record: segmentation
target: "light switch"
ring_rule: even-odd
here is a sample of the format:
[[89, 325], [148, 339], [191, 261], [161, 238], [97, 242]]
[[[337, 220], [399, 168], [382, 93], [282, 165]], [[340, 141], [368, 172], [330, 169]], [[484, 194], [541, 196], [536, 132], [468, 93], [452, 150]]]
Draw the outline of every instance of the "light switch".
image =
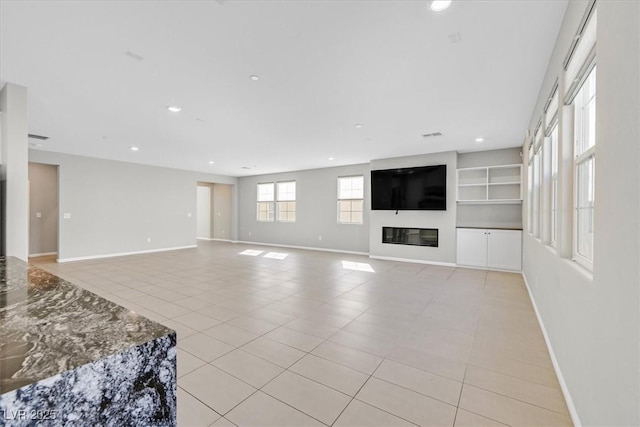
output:
[[69, 213], [64, 213], [63, 216], [64, 219], [69, 219], [71, 218], [71, 214]]
[[218, 212], [217, 216], [218, 214], [218, 217], [221, 217], [221, 212]]
[[40, 212], [36, 212], [36, 218], [40, 218], [42, 217], [42, 213]]
[[189, 212], [188, 214], [187, 212], [187, 217], [191, 218], [192, 216], [193, 215]]

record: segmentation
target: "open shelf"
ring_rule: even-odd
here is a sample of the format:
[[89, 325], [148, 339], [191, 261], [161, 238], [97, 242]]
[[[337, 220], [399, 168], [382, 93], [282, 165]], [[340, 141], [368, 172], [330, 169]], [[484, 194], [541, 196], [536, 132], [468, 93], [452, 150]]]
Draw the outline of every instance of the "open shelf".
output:
[[507, 165], [483, 167], [467, 168], [457, 170], [457, 203], [521, 203], [522, 199], [522, 165]]

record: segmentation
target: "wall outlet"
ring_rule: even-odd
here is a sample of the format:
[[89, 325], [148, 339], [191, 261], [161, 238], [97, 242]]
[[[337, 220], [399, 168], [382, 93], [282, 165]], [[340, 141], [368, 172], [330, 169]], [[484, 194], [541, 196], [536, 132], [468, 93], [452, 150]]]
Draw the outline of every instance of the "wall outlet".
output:
[[221, 217], [221, 212], [218, 212], [217, 215], [219, 217]]
[[319, 242], [320, 241], [322, 240], [322, 236], [320, 234], [318, 237]]
[[42, 213], [40, 212], [36, 212], [36, 218], [40, 218], [42, 217]]
[[147, 243], [150, 243], [151, 242], [151, 238], [149, 237], [147, 237]]
[[71, 218], [71, 214], [69, 213], [64, 213], [63, 215], [63, 219], [69, 219]]
[[252, 236], [252, 232], [250, 230], [248, 233], [249, 236]]

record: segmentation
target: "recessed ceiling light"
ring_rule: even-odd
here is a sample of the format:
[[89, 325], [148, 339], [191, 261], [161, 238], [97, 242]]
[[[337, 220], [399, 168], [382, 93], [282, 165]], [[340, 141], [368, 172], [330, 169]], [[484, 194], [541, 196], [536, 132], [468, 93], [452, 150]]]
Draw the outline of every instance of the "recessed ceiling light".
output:
[[479, 143], [484, 142], [484, 138], [478, 137], [480, 138], [476, 138], [475, 141], [475, 142]]
[[171, 112], [177, 113], [181, 111], [182, 109], [181, 107], [177, 106], [168, 106], [167, 109]]
[[432, 1], [430, 6], [431, 10], [435, 12], [439, 12], [444, 10], [448, 8], [451, 4], [453, 2], [450, 0], [435, 0], [433, 1]]
[[336, 159], [333, 157], [329, 157], [328, 160], [332, 161], [332, 160]]
[[212, 165], [216, 162], [213, 161], [209, 161], [208, 164]]
[[369, 143], [372, 142], [372, 139], [368, 138], [364, 140], [365, 143]]
[[254, 81], [255, 81], [259, 80], [259, 76], [255, 75], [251, 75], [249, 78]]
[[133, 146], [129, 148], [131, 149], [129, 150], [134, 151], [139, 151], [139, 148], [135, 146]]
[[362, 128], [363, 126], [363, 124], [359, 123], [358, 123], [353, 126], [356, 128]]

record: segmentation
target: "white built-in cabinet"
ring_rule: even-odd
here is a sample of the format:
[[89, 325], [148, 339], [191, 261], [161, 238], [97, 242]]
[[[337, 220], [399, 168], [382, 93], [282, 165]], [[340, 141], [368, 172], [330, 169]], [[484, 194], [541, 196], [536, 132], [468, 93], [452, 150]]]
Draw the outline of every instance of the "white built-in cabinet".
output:
[[521, 271], [522, 259], [522, 230], [487, 229], [465, 228], [457, 228], [457, 264], [463, 266], [504, 270]]
[[517, 164], [515, 165], [506, 165], [482, 167], [462, 168], [457, 170], [457, 203], [521, 203], [522, 199], [522, 165]]

